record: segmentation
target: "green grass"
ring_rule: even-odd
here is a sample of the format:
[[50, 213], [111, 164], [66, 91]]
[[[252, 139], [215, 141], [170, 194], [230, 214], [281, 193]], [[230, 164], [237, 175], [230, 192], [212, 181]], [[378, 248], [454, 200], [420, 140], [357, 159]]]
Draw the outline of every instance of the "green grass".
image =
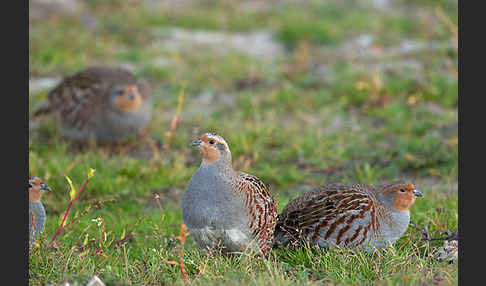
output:
[[[457, 23], [457, 1], [427, 1], [399, 2], [400, 9], [381, 11], [359, 1], [278, 3], [248, 10], [240, 1], [205, 1], [170, 7], [160, 6], [148, 8], [141, 4], [126, 4], [122, 1], [88, 1], [79, 11], [58, 13], [55, 17], [31, 17], [29, 24], [30, 53], [29, 64], [31, 77], [61, 77], [93, 64], [129, 64], [136, 74], [152, 83], [155, 109], [149, 138], [121, 154], [99, 145], [75, 146], [61, 138], [53, 118], [42, 118], [30, 133], [29, 175], [41, 176], [54, 191], [45, 194], [43, 201], [48, 215], [46, 227], [36, 251], [29, 254], [29, 285], [42, 285], [70, 281], [71, 285], [84, 285], [91, 276], [97, 275], [108, 285], [171, 285], [183, 283], [180, 267], [168, 261], [179, 261], [181, 216], [180, 201], [184, 188], [200, 163], [200, 155], [188, 145], [203, 132], [214, 131], [222, 135], [230, 145], [235, 168], [259, 176], [279, 198], [279, 211], [292, 199], [311, 187], [333, 182], [358, 182], [372, 184], [399, 179], [413, 180], [425, 195], [411, 209], [413, 224], [393, 247], [374, 255], [343, 249], [320, 250], [313, 248], [273, 250], [267, 261], [247, 255], [227, 257], [200, 252], [188, 235], [184, 248], [184, 258], [189, 284], [248, 285], [378, 285], [457, 284], [457, 264], [450, 265], [433, 259], [433, 252], [443, 241], [425, 241], [420, 230], [427, 226], [431, 237], [442, 237], [446, 231], [457, 229], [457, 176], [458, 172], [457, 123], [457, 52], [448, 45], [452, 35], [443, 22], [434, 16], [436, 7], [440, 7], [453, 23]], [[194, 47], [173, 51], [163, 45], [154, 30], [172, 27], [238, 33], [267, 30], [284, 49], [282, 58], [256, 58], [238, 50], [220, 54], [212, 46]], [[90, 167], [96, 169], [95, 175], [71, 210], [67, 222], [91, 206], [90, 210], [59, 236], [58, 249], [47, 247], [70, 201], [66, 176], [70, 177], [79, 191]], [[348, 59], [344, 46], [362, 33], [375, 37], [371, 49], [383, 50], [383, 57]], [[184, 85], [185, 94], [180, 123], [167, 154], [160, 147], [167, 143], [166, 133], [176, 112], [179, 92]], [[385, 53], [405, 40], [437, 44], [438, 48], [390, 56]], [[30, 112], [45, 99], [47, 89], [29, 93]], [[399, 64], [411, 60], [419, 63], [420, 69], [399, 68]], [[83, 18], [87, 14], [95, 20], [94, 28], [86, 29]], [[392, 63], [393, 69], [372, 69], [381, 63]], [[111, 242], [121, 239], [125, 234], [131, 238], [110, 246]], [[91, 220], [98, 217], [104, 219], [101, 226]], [[330, 72], [323, 75], [319, 71], [323, 66]], [[160, 195], [160, 207], [153, 194]], [[154, 154], [150, 144], [159, 148]], [[356, 46], [351, 54], [359, 53]]]

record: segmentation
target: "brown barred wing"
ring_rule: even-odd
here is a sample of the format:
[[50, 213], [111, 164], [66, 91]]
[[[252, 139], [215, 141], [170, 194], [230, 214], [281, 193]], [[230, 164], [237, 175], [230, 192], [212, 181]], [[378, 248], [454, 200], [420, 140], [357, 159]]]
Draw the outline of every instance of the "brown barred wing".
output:
[[99, 107], [103, 104], [106, 99], [104, 95], [107, 87], [98, 79], [94, 78], [91, 74], [85, 71], [64, 79], [57, 87], [48, 94], [48, 98], [50, 103], [50, 109], [54, 112], [53, 114], [62, 122], [76, 128], [81, 129], [85, 126], [86, 123]]
[[313, 244], [324, 246], [331, 244], [343, 246], [360, 246], [373, 237], [378, 227], [376, 216], [377, 202], [372, 187], [359, 184], [331, 184], [305, 193], [300, 197], [290, 202], [279, 215], [275, 233], [276, 246], [282, 246], [307, 239]]
[[241, 172], [238, 173], [238, 184], [237, 188], [244, 199], [245, 206], [247, 207], [250, 218], [249, 227], [252, 231], [253, 235], [260, 243], [260, 248], [265, 253], [271, 246], [273, 235], [275, 225], [277, 221], [277, 206], [278, 202], [272, 198], [269, 188], [259, 179], [252, 175]]

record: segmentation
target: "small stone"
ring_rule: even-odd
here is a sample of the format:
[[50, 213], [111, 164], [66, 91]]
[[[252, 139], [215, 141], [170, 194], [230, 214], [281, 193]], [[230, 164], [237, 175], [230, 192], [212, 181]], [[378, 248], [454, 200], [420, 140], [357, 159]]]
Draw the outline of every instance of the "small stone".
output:
[[95, 275], [88, 283], [87, 286], [105, 286], [105, 285], [101, 280], [100, 278]]
[[449, 241], [444, 241], [444, 245], [440, 247], [435, 250], [434, 258], [440, 261], [446, 261], [452, 264], [453, 263], [458, 260], [458, 240], [453, 240]]

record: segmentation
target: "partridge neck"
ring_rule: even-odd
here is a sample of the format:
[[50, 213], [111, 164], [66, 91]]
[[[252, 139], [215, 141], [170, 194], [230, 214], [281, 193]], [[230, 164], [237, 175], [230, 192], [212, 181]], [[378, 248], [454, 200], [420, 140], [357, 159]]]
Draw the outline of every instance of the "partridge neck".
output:
[[202, 163], [200, 167], [201, 171], [217, 174], [219, 177], [225, 181], [229, 182], [233, 182], [236, 177], [236, 171], [232, 168], [231, 161], [230, 163], [226, 162], [225, 161], [220, 159], [220, 160], [210, 164], [206, 164]]
[[40, 198], [41, 196], [40, 191], [29, 190], [29, 202], [36, 203], [40, 202]]

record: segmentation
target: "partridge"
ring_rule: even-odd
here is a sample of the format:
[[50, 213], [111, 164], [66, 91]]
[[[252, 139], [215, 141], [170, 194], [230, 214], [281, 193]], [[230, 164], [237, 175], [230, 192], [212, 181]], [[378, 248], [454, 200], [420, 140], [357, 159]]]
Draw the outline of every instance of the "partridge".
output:
[[351, 247], [362, 248], [368, 251], [372, 251], [383, 248], [393, 243], [404, 234], [409, 224], [410, 220], [409, 208], [414, 204], [416, 197], [421, 197], [422, 193], [415, 188], [414, 184], [405, 182], [399, 182], [375, 188], [364, 184], [331, 184], [314, 189], [303, 194], [286, 205], [279, 216], [275, 231], [274, 247], [279, 247], [305, 240], [320, 247], [325, 247], [331, 245], [337, 245], [341, 247]]
[[254, 176], [246, 173], [234, 170], [232, 166], [231, 153], [227, 143], [220, 135], [205, 133], [197, 140], [193, 141], [192, 145], [198, 148], [202, 156], [202, 163], [190, 180], [184, 192], [182, 203], [182, 218], [198, 247], [205, 249], [220, 249], [223, 253], [236, 252], [242, 252], [247, 249], [265, 254], [272, 244], [273, 233], [277, 217], [276, 201], [272, 197], [268, 188], [261, 180]]
[[29, 180], [29, 184], [28, 188], [29, 194], [29, 239], [31, 242], [35, 240], [44, 229], [46, 218], [46, 213], [43, 205], [41, 202], [41, 197], [44, 191], [51, 190], [39, 177], [31, 177]]
[[138, 80], [131, 72], [121, 68], [101, 67], [92, 67], [65, 78], [52, 90], [47, 94], [48, 102], [34, 112], [34, 117], [44, 114], [52, 114], [59, 122], [61, 135], [75, 141], [83, 141], [94, 140], [101, 143], [118, 142], [137, 135], [142, 129], [148, 125], [152, 115], [152, 100], [150, 94], [150, 87], [145, 82]]

